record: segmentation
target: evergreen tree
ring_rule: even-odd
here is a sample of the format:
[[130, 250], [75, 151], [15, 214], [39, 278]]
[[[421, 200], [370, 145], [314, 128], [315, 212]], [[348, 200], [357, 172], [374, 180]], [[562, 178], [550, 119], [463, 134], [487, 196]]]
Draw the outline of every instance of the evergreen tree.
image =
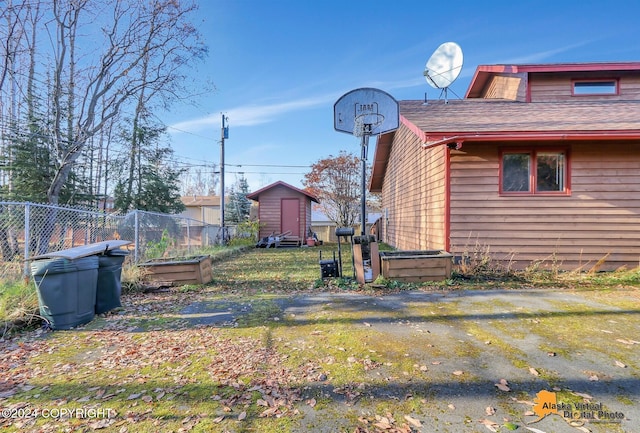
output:
[[[118, 179], [114, 191], [115, 200], [114, 207], [118, 210], [126, 212], [133, 209], [165, 213], [178, 213], [183, 211], [185, 207], [180, 198], [180, 179], [184, 170], [172, 168], [170, 160], [174, 152], [170, 147], [161, 147], [158, 142], [164, 132], [164, 128], [147, 127], [137, 127], [138, 153], [134, 159], [135, 165], [131, 170], [126, 164], [131, 160], [118, 160], [113, 168], [118, 170]], [[126, 142], [129, 138], [123, 137]]]
[[242, 223], [247, 220], [250, 214], [251, 202], [247, 197], [249, 193], [249, 186], [247, 180], [243, 176], [238, 179], [236, 183], [231, 186], [230, 190], [228, 203], [226, 203], [225, 210], [225, 221], [236, 224]]

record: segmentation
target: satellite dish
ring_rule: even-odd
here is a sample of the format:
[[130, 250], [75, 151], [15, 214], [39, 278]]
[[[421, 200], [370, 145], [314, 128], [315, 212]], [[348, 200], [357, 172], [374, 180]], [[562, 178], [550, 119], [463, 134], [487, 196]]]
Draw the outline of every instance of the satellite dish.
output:
[[463, 54], [460, 46], [453, 42], [446, 42], [438, 47], [426, 63], [424, 74], [426, 80], [428, 84], [437, 89], [444, 89], [446, 95], [446, 90], [456, 79], [460, 74], [463, 64]]

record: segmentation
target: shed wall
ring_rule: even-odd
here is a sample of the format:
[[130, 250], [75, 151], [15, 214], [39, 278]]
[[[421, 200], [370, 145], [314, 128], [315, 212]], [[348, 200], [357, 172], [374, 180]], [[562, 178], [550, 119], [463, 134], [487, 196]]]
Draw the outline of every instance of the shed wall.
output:
[[570, 145], [571, 196], [542, 196], [508, 197], [499, 195], [499, 150], [497, 144], [466, 143], [462, 150], [451, 152], [451, 171], [450, 228], [451, 250], [454, 254], [463, 255], [489, 249], [493, 258], [507, 262], [516, 268], [523, 268], [536, 261], [542, 261], [542, 266], [556, 266], [567, 270], [589, 269], [602, 259], [606, 260], [600, 270], [613, 270], [621, 266], [638, 267], [640, 259], [640, 176], [637, 159], [628, 158], [630, 154], [638, 155], [640, 143], [614, 145], [591, 142], [581, 142]]
[[260, 238], [268, 236], [272, 233], [278, 234], [282, 232], [281, 219], [281, 202], [283, 198], [298, 198], [300, 204], [299, 215], [300, 233], [302, 238], [306, 233], [307, 229], [311, 224], [311, 201], [308, 197], [282, 185], [278, 185], [261, 193], [259, 197], [259, 220], [262, 225], [259, 236]]
[[386, 222], [383, 212], [381, 236], [383, 241], [399, 249], [405, 250], [428, 249], [446, 249], [445, 231], [446, 211], [446, 161], [448, 148], [441, 146], [426, 150], [422, 148], [420, 141], [410, 130], [403, 125], [396, 131], [390, 153], [384, 182], [382, 187], [383, 207], [387, 210], [388, 218]]

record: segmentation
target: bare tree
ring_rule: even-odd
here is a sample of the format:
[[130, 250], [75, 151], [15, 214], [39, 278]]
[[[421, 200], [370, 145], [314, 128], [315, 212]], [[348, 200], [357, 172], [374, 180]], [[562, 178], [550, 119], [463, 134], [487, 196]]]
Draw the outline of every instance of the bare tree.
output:
[[153, 98], [168, 100], [176, 96], [180, 87], [180, 70], [186, 66], [189, 60], [203, 56], [206, 51], [199, 41], [196, 29], [188, 23], [188, 16], [197, 9], [195, 5], [171, 0], [153, 0], [149, 2], [140, 2], [132, 0], [112, 0], [108, 5], [112, 13], [110, 22], [103, 26], [101, 30], [105, 45], [92, 63], [90, 54], [83, 53], [83, 69], [78, 69], [78, 48], [94, 49], [87, 41], [77, 42], [82, 15], [92, 19], [88, 0], [53, 0], [56, 32], [55, 46], [54, 85], [52, 100], [54, 119], [52, 133], [55, 137], [56, 171], [47, 194], [50, 203], [58, 203], [61, 191], [73, 167], [88, 139], [98, 133], [108, 121], [120, 114], [124, 107], [135, 103], [135, 112], [139, 113], [141, 100], [146, 108]]

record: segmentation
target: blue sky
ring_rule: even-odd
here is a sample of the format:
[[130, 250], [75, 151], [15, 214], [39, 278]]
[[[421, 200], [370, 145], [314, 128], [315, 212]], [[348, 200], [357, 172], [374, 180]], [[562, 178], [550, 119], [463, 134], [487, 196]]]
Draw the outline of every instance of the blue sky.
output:
[[[423, 75], [425, 63], [438, 46], [447, 41], [458, 42], [464, 54], [464, 66], [449, 95], [449, 99], [462, 98], [478, 65], [510, 63], [547, 63], [621, 61], [640, 61], [640, 6], [634, 1], [502, 1], [458, 1], [440, 2], [417, 0], [378, 1], [374, 0], [201, 0], [198, 25], [210, 51], [206, 64], [194, 67], [192, 86], [197, 87], [206, 80], [213, 82], [217, 90], [192, 104], [175, 104], [170, 112], [158, 116], [167, 124], [177, 159], [186, 164], [220, 163], [221, 112], [229, 117], [229, 138], [225, 141], [226, 187], [235, 182], [242, 171], [252, 191], [280, 180], [301, 188], [304, 174], [312, 163], [344, 150], [360, 156], [360, 139], [333, 129], [333, 104], [344, 93], [360, 87], [376, 87], [401, 100], [439, 98], [440, 91], [428, 86]], [[376, 141], [372, 139], [368, 157], [370, 163]]]

